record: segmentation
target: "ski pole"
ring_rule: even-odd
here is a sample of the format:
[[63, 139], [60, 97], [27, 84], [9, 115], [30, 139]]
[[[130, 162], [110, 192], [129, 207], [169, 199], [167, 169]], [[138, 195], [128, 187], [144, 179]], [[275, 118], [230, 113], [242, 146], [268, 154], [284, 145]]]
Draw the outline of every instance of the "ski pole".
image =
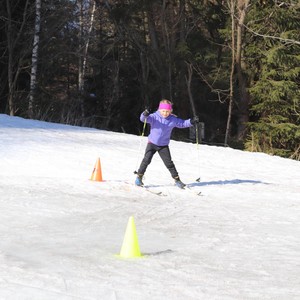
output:
[[[200, 174], [200, 160], [199, 145], [199, 133], [198, 135], [199, 127], [198, 129], [199, 123], [196, 123], [195, 130], [196, 134], [196, 138], [197, 152], [197, 158], [198, 170], [198, 174]], [[195, 180], [198, 182], [200, 182], [200, 177]], [[200, 133], [201, 135], [201, 132]]]
[[137, 173], [136, 169], [137, 169], [140, 157], [141, 147], [142, 139], [144, 136], [146, 126], [146, 122], [147, 118], [146, 117], [143, 125], [143, 127], [142, 132], [139, 145], [138, 156], [136, 164], [136, 168], [135, 168], [134, 174], [138, 174]]

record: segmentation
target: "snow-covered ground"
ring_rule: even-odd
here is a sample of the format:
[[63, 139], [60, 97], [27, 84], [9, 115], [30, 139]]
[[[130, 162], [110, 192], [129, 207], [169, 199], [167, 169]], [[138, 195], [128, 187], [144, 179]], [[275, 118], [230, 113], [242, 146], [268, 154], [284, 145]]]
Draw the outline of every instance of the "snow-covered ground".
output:
[[[87, 128], [81, 128], [0, 115], [0, 299], [56, 300], [85, 299], [122, 299], [127, 300], [192, 299], [300, 299], [300, 162], [258, 153], [250, 153], [226, 148], [171, 141], [170, 147], [173, 158], [183, 182], [188, 183], [193, 191], [179, 189], [173, 186], [173, 181], [157, 154], [146, 172], [145, 184], [167, 195], [159, 197], [133, 185], [135, 177], [133, 173], [142, 158], [148, 138]], [[129, 216], [134, 216], [139, 243], [143, 258], [124, 259], [116, 256], [120, 251]], [[98, 156], [101, 161], [103, 183], [89, 180]], [[197, 196], [195, 191], [201, 191], [203, 196]], [[201, 182], [194, 182], [200, 176]]]

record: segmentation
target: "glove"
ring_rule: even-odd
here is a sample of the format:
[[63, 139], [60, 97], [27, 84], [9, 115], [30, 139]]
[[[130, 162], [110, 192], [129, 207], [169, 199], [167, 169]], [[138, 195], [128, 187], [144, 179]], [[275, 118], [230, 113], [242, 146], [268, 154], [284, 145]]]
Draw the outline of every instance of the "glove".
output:
[[193, 126], [199, 123], [199, 117], [198, 116], [194, 116], [193, 119], [192, 117], [190, 121]]
[[144, 116], [147, 117], [148, 117], [150, 113], [148, 108], [145, 108], [144, 112], [143, 113]]

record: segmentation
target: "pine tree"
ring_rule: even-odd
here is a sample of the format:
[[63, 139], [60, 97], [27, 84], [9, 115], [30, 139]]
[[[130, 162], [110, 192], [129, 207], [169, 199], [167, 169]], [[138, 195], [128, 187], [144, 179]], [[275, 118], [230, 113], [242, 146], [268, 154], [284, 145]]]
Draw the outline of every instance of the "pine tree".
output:
[[256, 15], [256, 20], [261, 20], [260, 24], [254, 24], [253, 30], [257, 32], [260, 30], [260, 37], [265, 34], [264, 38], [255, 36], [253, 38], [253, 44], [248, 50], [248, 56], [252, 55], [252, 64], [257, 68], [256, 73], [256, 77], [250, 91], [252, 98], [252, 105], [251, 109], [253, 121], [248, 124], [250, 132], [246, 145], [246, 150], [257, 151], [261, 151], [276, 155], [298, 159], [300, 158], [300, 69], [300, 46], [296, 43], [290, 43], [290, 40], [300, 41], [300, 35], [299, 29], [300, 23], [300, 18], [299, 9], [293, 5], [281, 6], [268, 3], [263, 8], [259, 5]]

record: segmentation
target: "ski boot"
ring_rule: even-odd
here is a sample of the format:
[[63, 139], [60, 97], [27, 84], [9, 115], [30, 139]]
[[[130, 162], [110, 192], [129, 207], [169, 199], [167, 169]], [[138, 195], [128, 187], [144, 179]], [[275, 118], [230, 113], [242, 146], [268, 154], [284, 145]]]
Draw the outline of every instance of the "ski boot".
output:
[[179, 176], [175, 176], [177, 177], [173, 177], [175, 181], [175, 185], [180, 188], [183, 189], [185, 189], [183, 188], [187, 185], [185, 184], [180, 180]]
[[137, 177], [135, 181], [135, 185], [138, 186], [144, 186], [144, 183], [142, 182], [143, 174], [137, 174]]

